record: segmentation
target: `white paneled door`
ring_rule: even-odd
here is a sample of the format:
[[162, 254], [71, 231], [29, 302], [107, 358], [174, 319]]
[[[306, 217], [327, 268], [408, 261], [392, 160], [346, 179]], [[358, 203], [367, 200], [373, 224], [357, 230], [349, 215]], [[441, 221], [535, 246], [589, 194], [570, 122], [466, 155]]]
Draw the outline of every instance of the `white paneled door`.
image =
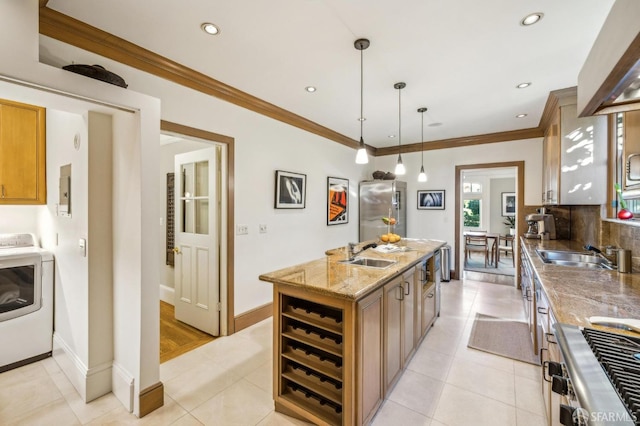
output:
[[218, 162], [215, 148], [209, 148], [175, 156], [175, 315], [176, 319], [214, 336], [219, 335], [220, 322], [219, 313], [220, 290], [218, 243], [218, 215], [217, 178]]

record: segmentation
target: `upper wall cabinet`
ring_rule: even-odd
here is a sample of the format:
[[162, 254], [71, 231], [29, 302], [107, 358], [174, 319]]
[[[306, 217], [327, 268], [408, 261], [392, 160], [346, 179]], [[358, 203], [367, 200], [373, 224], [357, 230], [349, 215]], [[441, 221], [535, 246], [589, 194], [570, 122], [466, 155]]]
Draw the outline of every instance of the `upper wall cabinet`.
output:
[[4, 100], [0, 100], [0, 204], [46, 204], [46, 161], [45, 108]]
[[558, 101], [558, 105], [546, 130], [543, 145], [543, 187], [542, 202], [546, 205], [597, 205], [606, 203], [607, 143], [608, 133], [607, 117], [598, 116], [579, 118], [574, 95]]

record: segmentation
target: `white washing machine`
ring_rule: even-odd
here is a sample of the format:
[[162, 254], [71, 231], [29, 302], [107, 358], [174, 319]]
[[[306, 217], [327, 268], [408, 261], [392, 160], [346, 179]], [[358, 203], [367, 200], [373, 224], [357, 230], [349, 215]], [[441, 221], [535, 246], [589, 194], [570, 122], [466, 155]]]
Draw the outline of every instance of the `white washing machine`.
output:
[[33, 362], [51, 355], [53, 336], [53, 315], [54, 261], [52, 253], [40, 248], [32, 234], [0, 234], [0, 349], [0, 372]]

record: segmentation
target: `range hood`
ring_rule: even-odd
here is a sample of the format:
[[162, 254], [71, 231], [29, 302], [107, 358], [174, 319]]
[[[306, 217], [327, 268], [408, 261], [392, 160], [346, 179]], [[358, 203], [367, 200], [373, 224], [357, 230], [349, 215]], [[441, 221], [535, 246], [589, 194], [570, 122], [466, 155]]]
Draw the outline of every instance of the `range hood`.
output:
[[578, 91], [577, 104], [580, 117], [640, 109], [640, 19], [640, 0], [616, 0], [578, 76]]

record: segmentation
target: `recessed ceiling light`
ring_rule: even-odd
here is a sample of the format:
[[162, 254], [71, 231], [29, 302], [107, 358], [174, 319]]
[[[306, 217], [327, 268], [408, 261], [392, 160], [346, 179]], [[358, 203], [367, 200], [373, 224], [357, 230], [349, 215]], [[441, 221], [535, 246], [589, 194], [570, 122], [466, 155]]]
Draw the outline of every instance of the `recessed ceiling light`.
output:
[[432, 127], [438, 127], [443, 125], [443, 123], [439, 122], [433, 122], [435, 123], [431, 123], [427, 126]]
[[211, 23], [205, 23], [201, 24], [201, 29], [206, 33], [210, 35], [216, 35], [220, 33], [220, 30], [215, 24]]
[[305, 90], [310, 93], [312, 93], [316, 91], [317, 90], [316, 87], [312, 86], [308, 86], [304, 88], [306, 89]]
[[533, 13], [528, 15], [521, 20], [520, 24], [524, 26], [529, 26], [534, 24], [540, 21], [544, 15], [543, 13], [539, 12], [535, 13]]
[[530, 82], [525, 82], [517, 85], [516, 88], [520, 89], [529, 87], [532, 83]]
[[527, 116], [527, 114], [520, 114], [516, 115], [516, 118], [523, 118]]
[[397, 136], [395, 134], [392, 134], [388, 135], [388, 138], [394, 138]]

